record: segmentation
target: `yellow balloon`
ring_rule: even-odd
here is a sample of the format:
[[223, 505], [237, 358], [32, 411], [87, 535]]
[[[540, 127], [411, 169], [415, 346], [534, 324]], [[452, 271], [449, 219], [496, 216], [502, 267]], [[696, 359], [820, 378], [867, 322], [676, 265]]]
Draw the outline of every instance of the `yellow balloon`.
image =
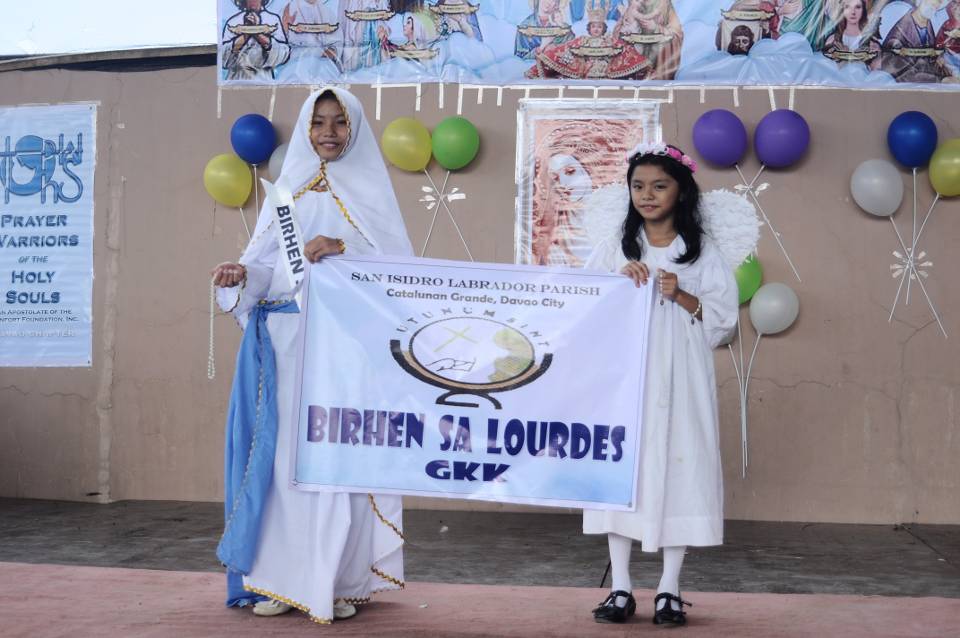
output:
[[432, 153], [432, 143], [430, 133], [422, 123], [412, 118], [403, 117], [395, 120], [388, 125], [382, 134], [381, 141], [382, 150], [387, 159], [396, 166], [406, 171], [417, 172], [424, 170], [430, 160]]
[[951, 197], [960, 195], [960, 138], [954, 138], [944, 142], [937, 148], [930, 161], [929, 170], [929, 175], [932, 186], [942, 197]]
[[218, 202], [231, 207], [241, 207], [249, 197], [253, 185], [251, 172], [248, 165], [240, 158], [233, 154], [222, 154], [216, 156], [209, 161], [204, 169], [203, 182], [208, 193]]

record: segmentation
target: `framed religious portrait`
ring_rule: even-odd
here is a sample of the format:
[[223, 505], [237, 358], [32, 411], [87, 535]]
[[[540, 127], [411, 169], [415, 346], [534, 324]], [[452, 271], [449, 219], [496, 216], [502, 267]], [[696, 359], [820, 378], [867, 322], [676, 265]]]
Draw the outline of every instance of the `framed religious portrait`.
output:
[[587, 230], [594, 216], [620, 215], [626, 212], [599, 210], [589, 205], [592, 195], [609, 186], [625, 184], [627, 153], [639, 143], [661, 141], [659, 102], [642, 100], [557, 100], [525, 99], [520, 102], [518, 121], [516, 180], [519, 189], [516, 200], [515, 263], [575, 267], [583, 267], [594, 247]]

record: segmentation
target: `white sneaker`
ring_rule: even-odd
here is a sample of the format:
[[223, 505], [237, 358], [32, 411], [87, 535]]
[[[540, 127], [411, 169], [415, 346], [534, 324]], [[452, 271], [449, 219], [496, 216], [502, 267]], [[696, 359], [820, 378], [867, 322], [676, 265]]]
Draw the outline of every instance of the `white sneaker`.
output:
[[269, 600], [256, 602], [253, 608], [253, 612], [255, 615], [267, 617], [268, 616], [275, 616], [287, 613], [291, 611], [293, 607], [278, 600], [270, 599]]
[[341, 620], [351, 618], [357, 614], [357, 607], [348, 603], [341, 599], [334, 600], [333, 613], [334, 619]]

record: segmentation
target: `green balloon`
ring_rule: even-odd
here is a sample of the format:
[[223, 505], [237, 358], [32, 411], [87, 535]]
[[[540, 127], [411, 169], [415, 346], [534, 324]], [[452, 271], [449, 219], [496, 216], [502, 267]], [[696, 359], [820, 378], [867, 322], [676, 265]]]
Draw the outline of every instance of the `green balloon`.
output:
[[479, 134], [475, 126], [468, 120], [462, 117], [450, 117], [440, 122], [433, 131], [432, 140], [432, 148], [434, 157], [440, 165], [449, 170], [458, 170], [468, 165], [477, 155], [480, 144]]
[[735, 276], [738, 287], [739, 295], [739, 303], [742, 304], [750, 300], [761, 286], [763, 272], [760, 263], [755, 256], [751, 255], [735, 270]]

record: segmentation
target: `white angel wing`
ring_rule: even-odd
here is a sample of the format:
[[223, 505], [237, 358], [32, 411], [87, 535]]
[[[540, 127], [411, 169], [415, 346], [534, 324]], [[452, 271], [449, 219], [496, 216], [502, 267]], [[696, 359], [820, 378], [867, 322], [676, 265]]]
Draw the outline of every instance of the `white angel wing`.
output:
[[[700, 211], [704, 230], [732, 269], [736, 269], [749, 255], [755, 252], [760, 234], [760, 223], [755, 206], [743, 196], [727, 190], [721, 189], [702, 193]], [[596, 190], [587, 199], [584, 218], [584, 229], [591, 244], [596, 247], [599, 254], [604, 246], [611, 246], [619, 250], [623, 221], [628, 210], [629, 196], [626, 186], [622, 184], [612, 184]]]
[[612, 184], [598, 189], [586, 198], [583, 221], [584, 229], [591, 244], [595, 246], [612, 240], [619, 244], [622, 230], [622, 225], [627, 213], [629, 204], [629, 198], [626, 186], [622, 184]]
[[755, 252], [759, 238], [761, 225], [755, 206], [745, 197], [723, 189], [702, 193], [701, 198], [701, 217], [705, 233], [709, 236], [730, 266], [735, 269], [751, 254]]

